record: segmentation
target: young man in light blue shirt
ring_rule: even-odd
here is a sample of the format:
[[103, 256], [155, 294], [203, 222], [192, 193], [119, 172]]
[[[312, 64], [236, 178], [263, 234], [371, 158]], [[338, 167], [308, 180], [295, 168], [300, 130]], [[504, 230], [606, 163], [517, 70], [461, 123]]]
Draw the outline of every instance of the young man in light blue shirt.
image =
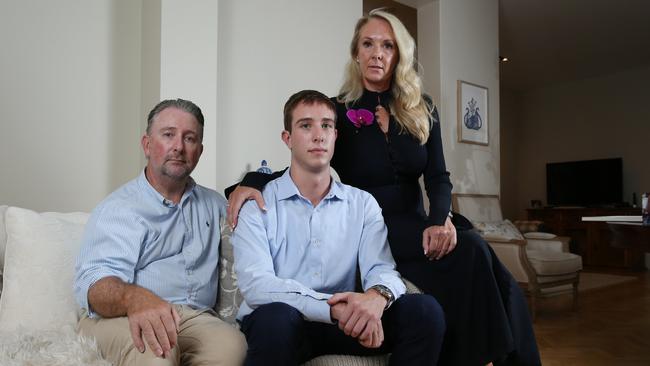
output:
[[244, 337], [236, 329], [217, 318], [212, 311], [217, 295], [220, 234], [219, 223], [225, 212], [225, 199], [213, 190], [197, 185], [190, 176], [201, 155], [204, 118], [199, 108], [189, 100], [163, 100], [149, 113], [147, 129], [140, 143], [148, 162], [140, 176], [116, 190], [95, 208], [86, 226], [81, 250], [77, 260], [74, 288], [77, 301], [86, 312], [79, 322], [79, 330], [82, 334], [96, 339], [103, 356], [114, 365], [155, 365], [176, 366], [181, 364], [238, 366], [243, 360], [246, 347]]
[[[237, 315], [249, 343], [245, 365], [297, 365], [321, 354], [346, 354], [367, 355], [392, 352], [390, 365], [436, 365], [445, 327], [442, 311], [435, 299], [428, 295], [404, 295], [405, 287], [396, 269], [387, 240], [387, 231], [378, 204], [369, 193], [334, 181], [330, 174], [330, 164], [337, 134], [335, 106], [324, 94], [307, 89], [291, 96], [285, 106], [282, 139], [291, 151], [291, 166], [282, 176], [266, 185], [263, 194], [267, 207], [263, 213], [253, 200], [243, 206], [233, 238], [236, 271], [240, 288], [245, 299]], [[365, 292], [355, 292], [357, 275]]]

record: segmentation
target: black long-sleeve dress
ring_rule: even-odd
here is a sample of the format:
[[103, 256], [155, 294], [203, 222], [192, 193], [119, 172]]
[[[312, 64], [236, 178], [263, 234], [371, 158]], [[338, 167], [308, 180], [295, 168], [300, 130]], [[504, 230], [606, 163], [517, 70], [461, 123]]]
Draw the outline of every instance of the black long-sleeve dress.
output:
[[[383, 133], [376, 122], [369, 125], [355, 126], [346, 115], [349, 109], [365, 109], [373, 113], [379, 102], [387, 111], [392, 97], [390, 91], [379, 93], [366, 91], [360, 99], [352, 106], [336, 102], [338, 135], [332, 164], [342, 182], [370, 192], [379, 203], [388, 229], [388, 239], [399, 272], [426, 293], [434, 296], [444, 309], [447, 329], [438, 365], [484, 365], [492, 361], [497, 365], [541, 365], [525, 298], [511, 275], [500, 262], [487, 243], [472, 231], [457, 230], [457, 246], [451, 253], [439, 260], [430, 261], [423, 255], [422, 236], [424, 228], [433, 225], [443, 225], [449, 212], [452, 188], [443, 155], [440, 126], [437, 111], [433, 112], [430, 134], [426, 144], [422, 145], [408, 133], [402, 131], [391, 115], [387, 134]], [[418, 178], [423, 175], [430, 208], [429, 216], [425, 215]], [[241, 184], [259, 188], [267, 178], [250, 173]]]

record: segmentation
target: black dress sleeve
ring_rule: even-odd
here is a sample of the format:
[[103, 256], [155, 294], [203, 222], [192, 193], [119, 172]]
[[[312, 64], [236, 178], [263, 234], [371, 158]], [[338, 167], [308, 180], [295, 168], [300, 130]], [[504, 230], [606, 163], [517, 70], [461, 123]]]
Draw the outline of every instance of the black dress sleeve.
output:
[[230, 194], [240, 185], [257, 189], [257, 190], [262, 191], [266, 184], [275, 179], [283, 175], [287, 168], [283, 170], [274, 172], [270, 174], [253, 171], [246, 173], [242, 181], [226, 188], [224, 191], [225, 196], [228, 200]]
[[[429, 202], [429, 216], [427, 222], [430, 225], [443, 225], [450, 211], [452, 186], [446, 166], [444, 158], [441, 136], [440, 120], [437, 108], [434, 107], [431, 117], [431, 126], [428, 139], [425, 145], [428, 157], [424, 173], [424, 182]], [[430, 99], [426, 96], [427, 103], [431, 103]]]

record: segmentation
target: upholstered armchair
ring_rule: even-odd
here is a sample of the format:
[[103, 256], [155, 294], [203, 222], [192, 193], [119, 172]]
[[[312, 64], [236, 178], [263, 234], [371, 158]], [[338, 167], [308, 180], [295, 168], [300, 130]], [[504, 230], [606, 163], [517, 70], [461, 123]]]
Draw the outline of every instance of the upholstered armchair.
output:
[[452, 194], [452, 209], [468, 218], [482, 237], [489, 243], [499, 258], [529, 295], [532, 316], [535, 321], [537, 310], [537, 304], [540, 297], [566, 293], [573, 293], [573, 309], [577, 309], [579, 274], [582, 268], [582, 258], [578, 255], [569, 252], [569, 238], [556, 236], [548, 233], [532, 232], [522, 234], [512, 222], [503, 219], [499, 198], [497, 195], [470, 194]]

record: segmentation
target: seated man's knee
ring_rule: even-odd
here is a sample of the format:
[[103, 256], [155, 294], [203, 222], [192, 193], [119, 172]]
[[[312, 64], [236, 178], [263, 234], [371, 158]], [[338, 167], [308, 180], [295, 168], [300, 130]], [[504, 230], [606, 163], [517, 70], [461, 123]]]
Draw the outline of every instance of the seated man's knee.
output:
[[271, 325], [276, 325], [273, 323], [279, 323], [280, 327], [284, 325], [295, 325], [298, 323], [302, 323], [303, 319], [302, 314], [295, 308], [285, 303], [279, 302], [274, 302], [260, 306], [253, 311], [249, 316], [252, 316], [255, 322]]
[[404, 306], [401, 312], [404, 319], [402, 321], [406, 323], [401, 326], [406, 326], [414, 330], [425, 334], [431, 337], [442, 339], [446, 328], [444, 313], [442, 308], [438, 302], [433, 296], [423, 294], [403, 295]]
[[301, 313], [293, 307], [287, 304], [279, 302], [275, 302], [260, 306], [256, 309], [246, 318], [242, 329], [248, 338], [252, 332], [260, 331], [268, 335], [269, 341], [275, 340], [279, 342], [283, 340], [288, 340], [298, 335], [301, 331], [304, 324], [304, 319]]
[[206, 365], [235, 366], [242, 365], [246, 356], [247, 346], [246, 340], [244, 334], [234, 327], [224, 323], [217, 327], [209, 338], [205, 337], [195, 348], [195, 353], [188, 355], [183, 355], [185, 361], [191, 365]]
[[180, 364], [180, 357], [178, 347], [175, 347], [170, 351], [171, 355], [166, 358], [160, 358], [154, 355], [149, 345], [145, 343], [145, 352], [141, 353], [136, 349], [130, 330], [128, 318], [124, 317], [108, 318], [90, 318], [83, 316], [78, 325], [78, 330], [81, 335], [94, 339], [103, 357], [114, 365], [135, 365], [168, 366], [175, 366]]
[[301, 313], [289, 305], [282, 303], [271, 303], [259, 307], [244, 319], [242, 326], [242, 330], [246, 335], [248, 346], [246, 365], [288, 365], [296, 363], [297, 351], [302, 340], [305, 322]]

